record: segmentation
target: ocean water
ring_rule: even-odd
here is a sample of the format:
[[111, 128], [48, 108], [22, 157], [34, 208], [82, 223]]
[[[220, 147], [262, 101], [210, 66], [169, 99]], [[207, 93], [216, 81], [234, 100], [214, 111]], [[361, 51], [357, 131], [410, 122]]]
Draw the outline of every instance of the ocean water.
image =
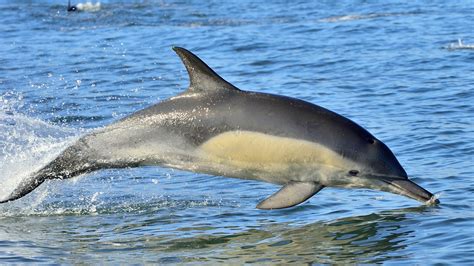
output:
[[442, 204], [429, 207], [404, 197], [378, 191], [326, 188], [305, 203], [290, 209], [268, 211], [256, 210], [256, 204], [280, 188], [275, 185], [154, 167], [99, 171], [69, 180], [49, 180], [25, 198], [0, 206], [0, 263], [188, 263], [343, 264], [347, 263], [428, 264], [473, 265], [474, 257], [474, 50], [468, 48], [474, 41], [474, 2], [470, 1], [319, 1], [234, 1], [102, 1], [100, 11], [66, 12], [67, 1], [0, 1], [0, 195], [7, 193], [21, 178], [42, 167], [81, 135], [183, 91], [188, 85], [187, 72], [171, 48], [175, 44], [195, 52], [221, 75], [241, 89], [280, 94], [300, 98], [333, 110], [359, 123], [390, 147], [413, 180], [438, 196]]

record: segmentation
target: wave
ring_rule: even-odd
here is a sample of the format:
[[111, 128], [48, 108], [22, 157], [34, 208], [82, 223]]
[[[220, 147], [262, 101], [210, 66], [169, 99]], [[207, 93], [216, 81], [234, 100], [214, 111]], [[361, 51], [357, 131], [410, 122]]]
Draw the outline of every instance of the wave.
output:
[[325, 18], [318, 20], [321, 22], [328, 22], [332, 23], [337, 22], [341, 22], [352, 21], [357, 20], [372, 19], [383, 17], [405, 16], [419, 14], [416, 12], [396, 12], [392, 13], [380, 13], [358, 14], [351, 14], [347, 15], [333, 16]]

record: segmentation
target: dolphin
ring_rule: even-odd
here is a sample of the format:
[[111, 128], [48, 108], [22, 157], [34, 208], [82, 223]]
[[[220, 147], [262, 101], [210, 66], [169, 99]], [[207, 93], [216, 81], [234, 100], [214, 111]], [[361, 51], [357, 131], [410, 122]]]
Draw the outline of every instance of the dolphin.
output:
[[180, 94], [132, 114], [82, 137], [43, 168], [23, 180], [1, 203], [16, 200], [28, 194], [47, 179], [65, 179], [105, 168], [123, 168], [156, 165], [195, 172], [236, 178], [258, 180], [281, 185], [281, 189], [256, 205], [260, 209], [277, 209], [291, 207], [304, 202], [325, 187], [366, 188], [400, 194], [427, 204], [440, 203], [431, 193], [409, 180], [407, 174], [390, 149], [366, 130], [354, 122], [336, 113], [314, 104], [298, 99], [278, 95], [241, 90], [222, 78], [194, 54], [184, 48], [173, 47], [187, 69], [190, 81], [189, 89]]
[[68, 3], [67, 11], [70, 12], [72, 12], [77, 11], [77, 7], [75, 5], [71, 5], [71, 1], [69, 0]]

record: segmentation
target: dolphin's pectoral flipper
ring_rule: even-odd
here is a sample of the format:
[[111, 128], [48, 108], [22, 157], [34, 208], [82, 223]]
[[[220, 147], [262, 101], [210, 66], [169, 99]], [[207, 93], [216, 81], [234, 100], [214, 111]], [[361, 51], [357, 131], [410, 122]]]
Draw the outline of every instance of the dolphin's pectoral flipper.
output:
[[324, 186], [318, 183], [314, 182], [290, 182], [274, 194], [261, 202], [256, 206], [259, 209], [278, 209], [291, 207], [296, 205], [305, 201], [314, 195], [321, 190]]

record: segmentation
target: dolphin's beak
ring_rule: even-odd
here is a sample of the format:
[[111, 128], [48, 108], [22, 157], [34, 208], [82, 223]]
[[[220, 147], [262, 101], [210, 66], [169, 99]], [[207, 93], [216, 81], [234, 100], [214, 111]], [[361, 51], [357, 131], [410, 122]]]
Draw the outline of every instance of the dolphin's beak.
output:
[[429, 205], [439, 204], [440, 202], [433, 194], [408, 179], [383, 177], [382, 181], [388, 185], [387, 190], [390, 192], [406, 196], [410, 198], [414, 199]]

